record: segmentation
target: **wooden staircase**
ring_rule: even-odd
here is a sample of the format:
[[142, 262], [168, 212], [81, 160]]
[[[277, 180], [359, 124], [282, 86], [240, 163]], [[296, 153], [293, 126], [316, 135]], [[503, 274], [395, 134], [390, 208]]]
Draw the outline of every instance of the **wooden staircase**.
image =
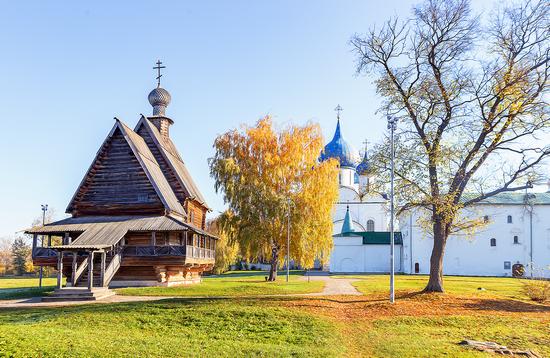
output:
[[93, 301], [107, 298], [115, 295], [115, 292], [111, 290], [106, 287], [102, 287], [94, 288], [90, 290], [86, 287], [65, 287], [60, 289], [56, 289], [51, 295], [42, 297], [42, 302], [49, 302], [72, 301]]
[[115, 295], [115, 292], [109, 289], [108, 286], [114, 275], [119, 270], [122, 257], [122, 251], [118, 248], [107, 253], [105, 260], [105, 270], [102, 281], [101, 266], [101, 255], [94, 255], [93, 266], [93, 287], [89, 290], [88, 283], [89, 270], [87, 266], [87, 258], [82, 261], [78, 267], [81, 267], [80, 273], [77, 277], [76, 285], [57, 289], [50, 295], [42, 298], [42, 302], [71, 301], [91, 301], [103, 299]]

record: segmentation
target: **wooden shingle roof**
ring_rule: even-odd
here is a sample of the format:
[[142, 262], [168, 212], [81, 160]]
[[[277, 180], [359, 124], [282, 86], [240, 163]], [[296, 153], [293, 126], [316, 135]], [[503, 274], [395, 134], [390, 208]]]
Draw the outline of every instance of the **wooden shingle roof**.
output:
[[142, 125], [149, 133], [164, 158], [170, 166], [181, 185], [185, 188], [190, 198], [196, 200], [205, 207], [209, 209], [198, 187], [192, 178], [179, 153], [174, 144], [169, 137], [162, 136], [156, 127], [152, 124], [150, 120], [144, 116], [142, 116], [135, 128], [136, 133]]
[[[170, 216], [83, 216], [81, 217], [70, 217], [65, 219], [31, 228], [24, 230], [28, 234], [59, 234], [67, 232], [72, 233], [83, 233], [72, 243], [81, 245], [102, 243], [107, 244], [114, 240], [118, 241], [113, 237], [120, 236], [118, 232], [146, 232], [155, 231], [159, 232], [168, 231], [191, 231], [214, 238], [216, 237], [199, 228], [176, 217]], [[108, 234], [114, 238], [106, 238], [107, 231], [102, 231], [106, 228], [112, 231]]]
[[76, 191], [67, 208], [67, 213], [71, 213], [76, 204], [81, 198], [87, 184], [93, 179], [94, 171], [94, 164], [100, 160], [101, 153], [109, 144], [118, 129], [130, 148], [133, 155], [143, 170], [149, 182], [153, 187], [155, 192], [162, 203], [167, 213], [173, 213], [186, 218], [185, 210], [176, 197], [158, 163], [141, 136], [136, 133], [121, 121], [117, 119], [109, 134], [101, 147]]

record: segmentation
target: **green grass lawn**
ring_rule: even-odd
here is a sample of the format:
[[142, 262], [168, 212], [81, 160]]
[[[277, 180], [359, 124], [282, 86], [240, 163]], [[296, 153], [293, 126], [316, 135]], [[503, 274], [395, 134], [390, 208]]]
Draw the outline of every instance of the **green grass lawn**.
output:
[[231, 272], [223, 275], [211, 277], [205, 277], [200, 284], [196, 284], [183, 286], [124, 288], [115, 290], [118, 294], [125, 295], [160, 296], [185, 296], [228, 297], [226, 296], [236, 297], [260, 295], [291, 294], [321, 292], [324, 286], [324, 282], [318, 281], [314, 281], [308, 282], [297, 272], [290, 276], [288, 284], [284, 275], [280, 274], [275, 282], [266, 282], [264, 277], [267, 273], [259, 271], [257, 272]]
[[39, 278], [17, 277], [0, 277], [0, 300], [9, 299], [27, 298], [28, 297], [41, 296], [54, 290], [57, 280], [56, 278], [43, 278], [43, 285], [42, 289], [38, 288]]
[[[528, 300], [523, 291], [523, 284], [524, 280], [512, 278], [470, 277], [446, 276], [444, 279], [444, 288], [446, 293], [458, 295], [467, 295], [475, 297], [501, 297]], [[336, 276], [334, 277], [356, 278], [360, 280], [352, 283], [358, 290], [364, 294], [386, 292], [389, 290], [389, 275], [351, 275], [349, 276]], [[395, 284], [396, 292], [403, 291], [409, 292], [422, 290], [428, 282], [428, 276], [422, 276], [396, 275], [395, 280]], [[478, 289], [483, 287], [483, 291]]]
[[446, 356], [455, 357], [487, 357], [488, 353], [483, 353], [461, 347], [458, 343], [465, 339], [497, 342], [510, 348], [521, 349], [533, 349], [546, 357], [550, 356], [550, 326], [548, 322], [537, 318], [474, 316], [465, 316], [433, 317], [397, 317], [374, 320], [366, 331], [359, 338], [358, 343], [365, 347], [365, 356], [390, 357], [442, 357]]
[[[462, 339], [493, 341], [513, 349], [532, 349], [546, 357], [550, 356], [550, 305], [529, 302], [523, 297], [521, 280], [507, 278], [445, 277], [446, 295], [402, 295], [392, 306], [386, 299], [388, 275], [344, 276], [348, 278], [360, 278], [354, 284], [366, 296], [316, 297], [245, 297], [257, 295], [320, 291], [324, 282], [302, 280], [298, 272], [292, 276], [289, 285], [281, 275], [276, 283], [265, 283], [262, 272], [233, 272], [217, 277], [207, 277], [202, 284], [168, 288], [130, 288], [118, 290], [124, 294], [168, 296], [227, 296], [219, 299], [173, 298], [150, 302], [116, 303], [46, 308], [0, 309], [0, 357], [57, 356], [109, 357], [113, 356], [176, 357], [186, 356], [333, 357], [483, 357], [488, 355], [457, 345]], [[426, 283], [426, 276], [396, 276], [397, 293], [420, 291]], [[36, 279], [0, 279], [1, 290], [19, 290], [36, 284]], [[44, 283], [53, 285], [56, 279], [49, 279]]]
[[149, 303], [138, 303], [95, 305], [49, 309], [39, 309], [0, 311], [0, 356], [36, 357], [41, 356], [63, 356], [99, 357], [122, 356], [131, 357], [238, 356], [288, 357], [335, 356], [345, 351], [339, 344], [340, 335], [337, 329], [328, 319], [294, 311], [252, 300], [199, 300], [171, 299]]

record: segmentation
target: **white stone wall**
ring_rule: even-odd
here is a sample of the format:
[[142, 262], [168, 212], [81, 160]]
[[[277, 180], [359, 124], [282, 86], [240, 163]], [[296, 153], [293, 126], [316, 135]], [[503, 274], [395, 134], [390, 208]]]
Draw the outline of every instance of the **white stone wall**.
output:
[[[355, 272], [370, 272], [374, 273], [389, 272], [390, 266], [390, 245], [362, 245], [362, 237], [342, 237], [334, 239], [335, 249], [331, 255], [330, 264], [330, 272], [344, 272], [348, 273]], [[401, 272], [403, 268], [401, 266], [401, 245], [395, 245], [395, 266], [396, 272]]]
[[[353, 183], [355, 171], [347, 168], [343, 168], [339, 170], [342, 183], [339, 190], [339, 200], [335, 207], [333, 216], [334, 234], [340, 234], [348, 205], [355, 230], [360, 231], [366, 231], [368, 220], [374, 220], [374, 231], [388, 231], [388, 219], [387, 200], [378, 194], [371, 194], [360, 197], [359, 190], [360, 185]], [[331, 253], [328, 266], [331, 272], [389, 272], [389, 245], [363, 245], [361, 237], [334, 238], [334, 247]], [[396, 245], [396, 269], [401, 266], [400, 247]], [[362, 181], [366, 183], [365, 177], [361, 177]]]
[[[452, 235], [448, 240], [444, 257], [444, 274], [453, 275], [494, 276], [512, 276], [512, 271], [511, 267], [518, 262], [527, 268], [531, 261], [531, 235], [534, 267], [548, 267], [550, 263], [550, 205], [535, 205], [532, 217], [532, 232], [530, 215], [524, 206], [519, 204], [499, 205], [479, 204], [474, 208], [463, 211], [463, 216], [480, 218], [486, 215], [490, 218], [488, 224], [470, 234], [465, 233]], [[429, 273], [429, 262], [433, 244], [433, 240], [428, 231], [423, 230], [418, 223], [422, 210], [417, 209], [412, 212], [407, 212], [399, 218], [400, 229], [403, 235], [403, 264], [405, 273], [415, 273], [415, 264], [419, 265], [419, 273], [424, 274]], [[550, 278], [550, 270], [545, 269], [543, 275]], [[496, 246], [491, 246], [491, 238], [496, 239]], [[507, 216], [512, 216], [512, 223], [508, 223]], [[514, 243], [514, 236], [518, 236], [518, 243]], [[511, 264], [505, 268], [505, 262]]]

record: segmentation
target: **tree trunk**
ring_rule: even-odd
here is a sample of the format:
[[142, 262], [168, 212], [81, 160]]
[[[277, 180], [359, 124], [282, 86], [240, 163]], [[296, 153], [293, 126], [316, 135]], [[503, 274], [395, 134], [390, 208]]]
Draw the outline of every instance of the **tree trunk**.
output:
[[430, 272], [429, 281], [423, 291], [426, 292], [444, 292], [443, 285], [443, 261], [445, 246], [447, 238], [447, 234], [441, 219], [438, 218], [434, 220], [433, 228], [434, 236], [434, 243], [430, 260]]
[[272, 282], [276, 280], [277, 276], [277, 272], [279, 253], [279, 248], [275, 246], [273, 246], [272, 251], [272, 255], [270, 264], [271, 264], [268, 280]]

